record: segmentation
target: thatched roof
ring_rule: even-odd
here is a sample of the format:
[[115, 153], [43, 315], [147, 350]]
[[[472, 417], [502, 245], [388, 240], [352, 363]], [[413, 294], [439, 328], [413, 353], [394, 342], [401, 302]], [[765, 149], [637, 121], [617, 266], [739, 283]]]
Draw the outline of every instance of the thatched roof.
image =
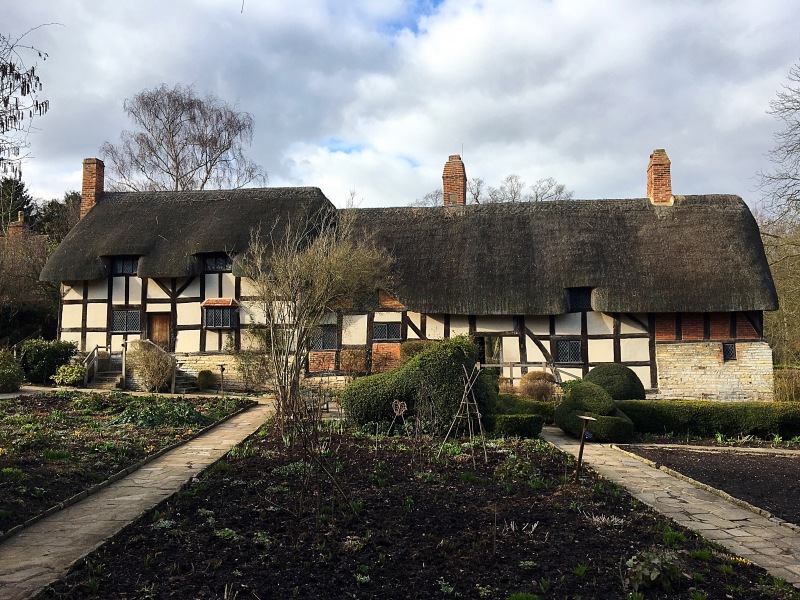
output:
[[[559, 314], [567, 311], [567, 288], [592, 287], [592, 307], [603, 312], [718, 312], [748, 310], [775, 310], [777, 299], [756, 223], [744, 202], [737, 196], [676, 196], [675, 206], [653, 206], [648, 199], [572, 201], [457, 206], [357, 209], [358, 223], [394, 255], [392, 294], [411, 310], [429, 313], [472, 314]], [[104, 278], [109, 274], [109, 256], [139, 255], [138, 274], [143, 277], [181, 277], [202, 273], [201, 254], [218, 252], [239, 253], [247, 247], [251, 229], [260, 223], [263, 236], [284, 231], [287, 220], [334, 208], [318, 188], [269, 188], [203, 192], [107, 193], [74, 228], [45, 266], [41, 279], [63, 281]]]
[[411, 310], [428, 313], [491, 315], [560, 314], [567, 311], [566, 288], [591, 287], [593, 310], [608, 312], [705, 312], [777, 309], [777, 298], [756, 223], [746, 205], [738, 196], [677, 196], [674, 206], [653, 206], [648, 199], [571, 201], [425, 208], [419, 207], [359, 210], [359, 222], [394, 255], [393, 295]]
[[98, 202], [70, 232], [47, 263], [41, 275], [42, 280], [55, 281], [90, 280], [108, 276], [111, 256], [131, 255], [139, 257], [138, 274], [142, 277], [181, 277], [199, 274], [202, 270], [202, 254], [219, 252], [240, 253], [247, 248], [252, 227], [260, 225], [262, 235], [267, 236], [273, 231], [284, 232], [288, 219], [304, 219], [321, 211], [335, 210], [333, 206], [317, 187], [272, 188], [190, 192], [105, 193]]

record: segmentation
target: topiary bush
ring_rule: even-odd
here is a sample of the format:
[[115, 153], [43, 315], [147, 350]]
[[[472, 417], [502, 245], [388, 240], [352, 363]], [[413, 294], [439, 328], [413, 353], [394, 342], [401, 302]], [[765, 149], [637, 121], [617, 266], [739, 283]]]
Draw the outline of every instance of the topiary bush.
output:
[[200, 390], [205, 390], [212, 389], [216, 387], [216, 378], [213, 372], [209, 370], [202, 370], [198, 372], [197, 379], [197, 385]]
[[62, 365], [68, 364], [78, 351], [75, 343], [57, 340], [45, 340], [40, 338], [23, 341], [20, 346], [19, 362], [23, 369], [26, 378], [30, 383], [49, 384], [53, 375], [55, 375], [58, 368]]
[[521, 378], [520, 385], [520, 390], [524, 396], [535, 400], [547, 402], [552, 401], [555, 393], [555, 379], [552, 374], [542, 371], [530, 371]]
[[495, 414], [532, 414], [541, 415], [545, 423], [553, 423], [554, 415], [554, 404], [550, 402], [537, 401], [512, 394], [504, 394], [502, 393], [498, 395], [495, 407]]
[[[394, 415], [391, 405], [394, 400], [405, 401], [409, 411], [406, 416], [416, 413], [431, 422], [432, 427], [439, 429], [449, 427], [462, 399], [464, 388], [463, 377], [464, 367], [470, 374], [477, 359], [477, 347], [467, 336], [458, 336], [430, 346], [414, 356], [401, 366], [388, 372], [356, 379], [345, 387], [341, 396], [341, 405], [347, 416], [359, 426], [372, 421], [377, 422], [391, 420]], [[473, 388], [481, 415], [493, 414], [496, 398], [496, 387], [491, 374], [483, 372]]]
[[19, 390], [22, 384], [24, 378], [24, 374], [23, 370], [9, 350], [0, 350], [0, 393], [6, 393], [15, 392]]
[[644, 399], [646, 396], [643, 384], [636, 374], [627, 366], [617, 363], [604, 363], [596, 366], [589, 371], [584, 380], [598, 385], [608, 392], [614, 400]]
[[536, 414], [500, 414], [495, 415], [494, 434], [510, 437], [535, 438], [541, 433], [544, 421], [543, 416]]
[[56, 372], [52, 377], [53, 382], [59, 386], [78, 386], [84, 383], [83, 382], [86, 374], [86, 368], [81, 364], [72, 363], [59, 366]]
[[613, 442], [622, 442], [627, 441], [633, 436], [634, 428], [633, 423], [627, 415], [618, 408], [616, 404], [607, 392], [598, 386], [590, 382], [583, 381], [572, 386], [569, 394], [561, 404], [556, 408], [554, 413], [555, 423], [565, 432], [579, 438], [583, 429], [583, 422], [578, 416], [591, 416], [597, 420], [589, 423], [588, 429], [592, 431], [592, 440], [600, 442], [608, 441]]

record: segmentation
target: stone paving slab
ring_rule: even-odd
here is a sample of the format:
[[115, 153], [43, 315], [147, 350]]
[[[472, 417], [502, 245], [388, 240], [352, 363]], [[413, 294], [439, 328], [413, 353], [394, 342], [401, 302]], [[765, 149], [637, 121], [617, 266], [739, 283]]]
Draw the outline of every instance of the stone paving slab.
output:
[[[774, 576], [783, 578], [800, 589], [800, 533], [758, 514], [745, 509], [719, 496], [676, 478], [663, 471], [628, 456], [606, 444], [588, 443], [584, 447], [583, 461], [603, 476], [626, 488], [634, 497], [680, 524], [701, 534], [707, 539], [714, 541], [766, 570]], [[541, 434], [543, 438], [563, 451], [578, 456], [580, 441], [566, 436], [558, 428], [546, 427]]]
[[257, 430], [273, 412], [270, 404], [259, 404], [231, 418], [198, 437], [166, 453], [144, 467], [66, 509], [57, 512], [20, 531], [0, 544], [0, 600], [23, 600], [31, 597], [43, 588], [64, 576], [70, 567], [142, 514], [180, 489], [182, 485], [224, 455], [232, 447]]

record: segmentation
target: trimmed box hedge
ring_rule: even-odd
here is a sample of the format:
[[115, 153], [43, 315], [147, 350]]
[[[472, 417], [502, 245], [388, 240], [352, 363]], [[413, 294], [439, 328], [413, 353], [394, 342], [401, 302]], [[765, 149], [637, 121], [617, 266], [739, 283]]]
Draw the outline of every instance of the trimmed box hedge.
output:
[[537, 401], [521, 397], [514, 394], [499, 394], [496, 404], [496, 415], [503, 415], [501, 414], [510, 415], [515, 414], [542, 415], [544, 423], [554, 423], [554, 414], [555, 404], [550, 402]]
[[496, 434], [508, 437], [535, 438], [541, 433], [544, 422], [543, 417], [537, 414], [499, 414], [495, 415], [494, 432]]
[[592, 433], [592, 441], [601, 442], [623, 442], [628, 441], [632, 438], [634, 431], [634, 425], [631, 419], [620, 409], [607, 392], [597, 385], [583, 381], [571, 387], [568, 395], [565, 399], [555, 410], [555, 422], [563, 431], [575, 437], [580, 438], [583, 431], [583, 422], [578, 416], [591, 416], [597, 421], [589, 422], [588, 428]]
[[800, 435], [800, 404], [793, 402], [727, 402], [676, 400], [628, 400], [619, 402], [618, 406], [632, 419], [636, 431], [642, 433], [685, 435], [712, 437], [719, 433], [727, 436], [750, 435], [765, 437], [776, 434], [789, 439]]

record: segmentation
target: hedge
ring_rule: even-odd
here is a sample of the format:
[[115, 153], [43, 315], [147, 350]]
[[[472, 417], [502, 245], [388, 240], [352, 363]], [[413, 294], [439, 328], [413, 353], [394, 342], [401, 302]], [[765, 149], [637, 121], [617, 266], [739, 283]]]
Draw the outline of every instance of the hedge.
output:
[[495, 416], [494, 433], [500, 435], [508, 437], [536, 438], [541, 433], [544, 422], [542, 416], [537, 414], [499, 414]]
[[496, 404], [496, 415], [527, 414], [542, 415], [544, 423], [553, 423], [555, 405], [550, 402], [543, 402], [521, 397], [514, 394], [499, 394]]
[[685, 435], [692, 435], [710, 437], [720, 433], [727, 436], [750, 435], [764, 437], [776, 434], [788, 439], [800, 435], [800, 404], [793, 402], [727, 402], [676, 400], [630, 400], [618, 402], [618, 406], [632, 419], [636, 431], [642, 433]]
[[[436, 428], [445, 429], [450, 425], [462, 399], [464, 389], [463, 372], [471, 373], [477, 360], [477, 347], [467, 336], [458, 336], [427, 347], [396, 369], [383, 373], [357, 379], [346, 386], [341, 395], [341, 405], [347, 416], [359, 426], [369, 422], [387, 421], [393, 418], [392, 401], [405, 401], [408, 409], [407, 416], [418, 412], [420, 417], [428, 421]], [[493, 414], [497, 393], [493, 373], [484, 370], [479, 377], [473, 389], [481, 415]]]
[[32, 383], [43, 384], [50, 384], [52, 376], [56, 374], [57, 370], [61, 365], [68, 364], [77, 351], [76, 343], [56, 340], [47, 341], [41, 338], [23, 341], [20, 345], [20, 356], [19, 360], [28, 381]]
[[583, 429], [583, 422], [578, 416], [593, 416], [597, 421], [590, 422], [588, 428], [592, 433], [592, 441], [603, 442], [622, 442], [627, 441], [633, 436], [634, 425], [631, 419], [626, 415], [603, 389], [592, 383], [584, 381], [571, 387], [569, 395], [555, 410], [554, 415], [556, 424], [564, 431], [580, 439]]

